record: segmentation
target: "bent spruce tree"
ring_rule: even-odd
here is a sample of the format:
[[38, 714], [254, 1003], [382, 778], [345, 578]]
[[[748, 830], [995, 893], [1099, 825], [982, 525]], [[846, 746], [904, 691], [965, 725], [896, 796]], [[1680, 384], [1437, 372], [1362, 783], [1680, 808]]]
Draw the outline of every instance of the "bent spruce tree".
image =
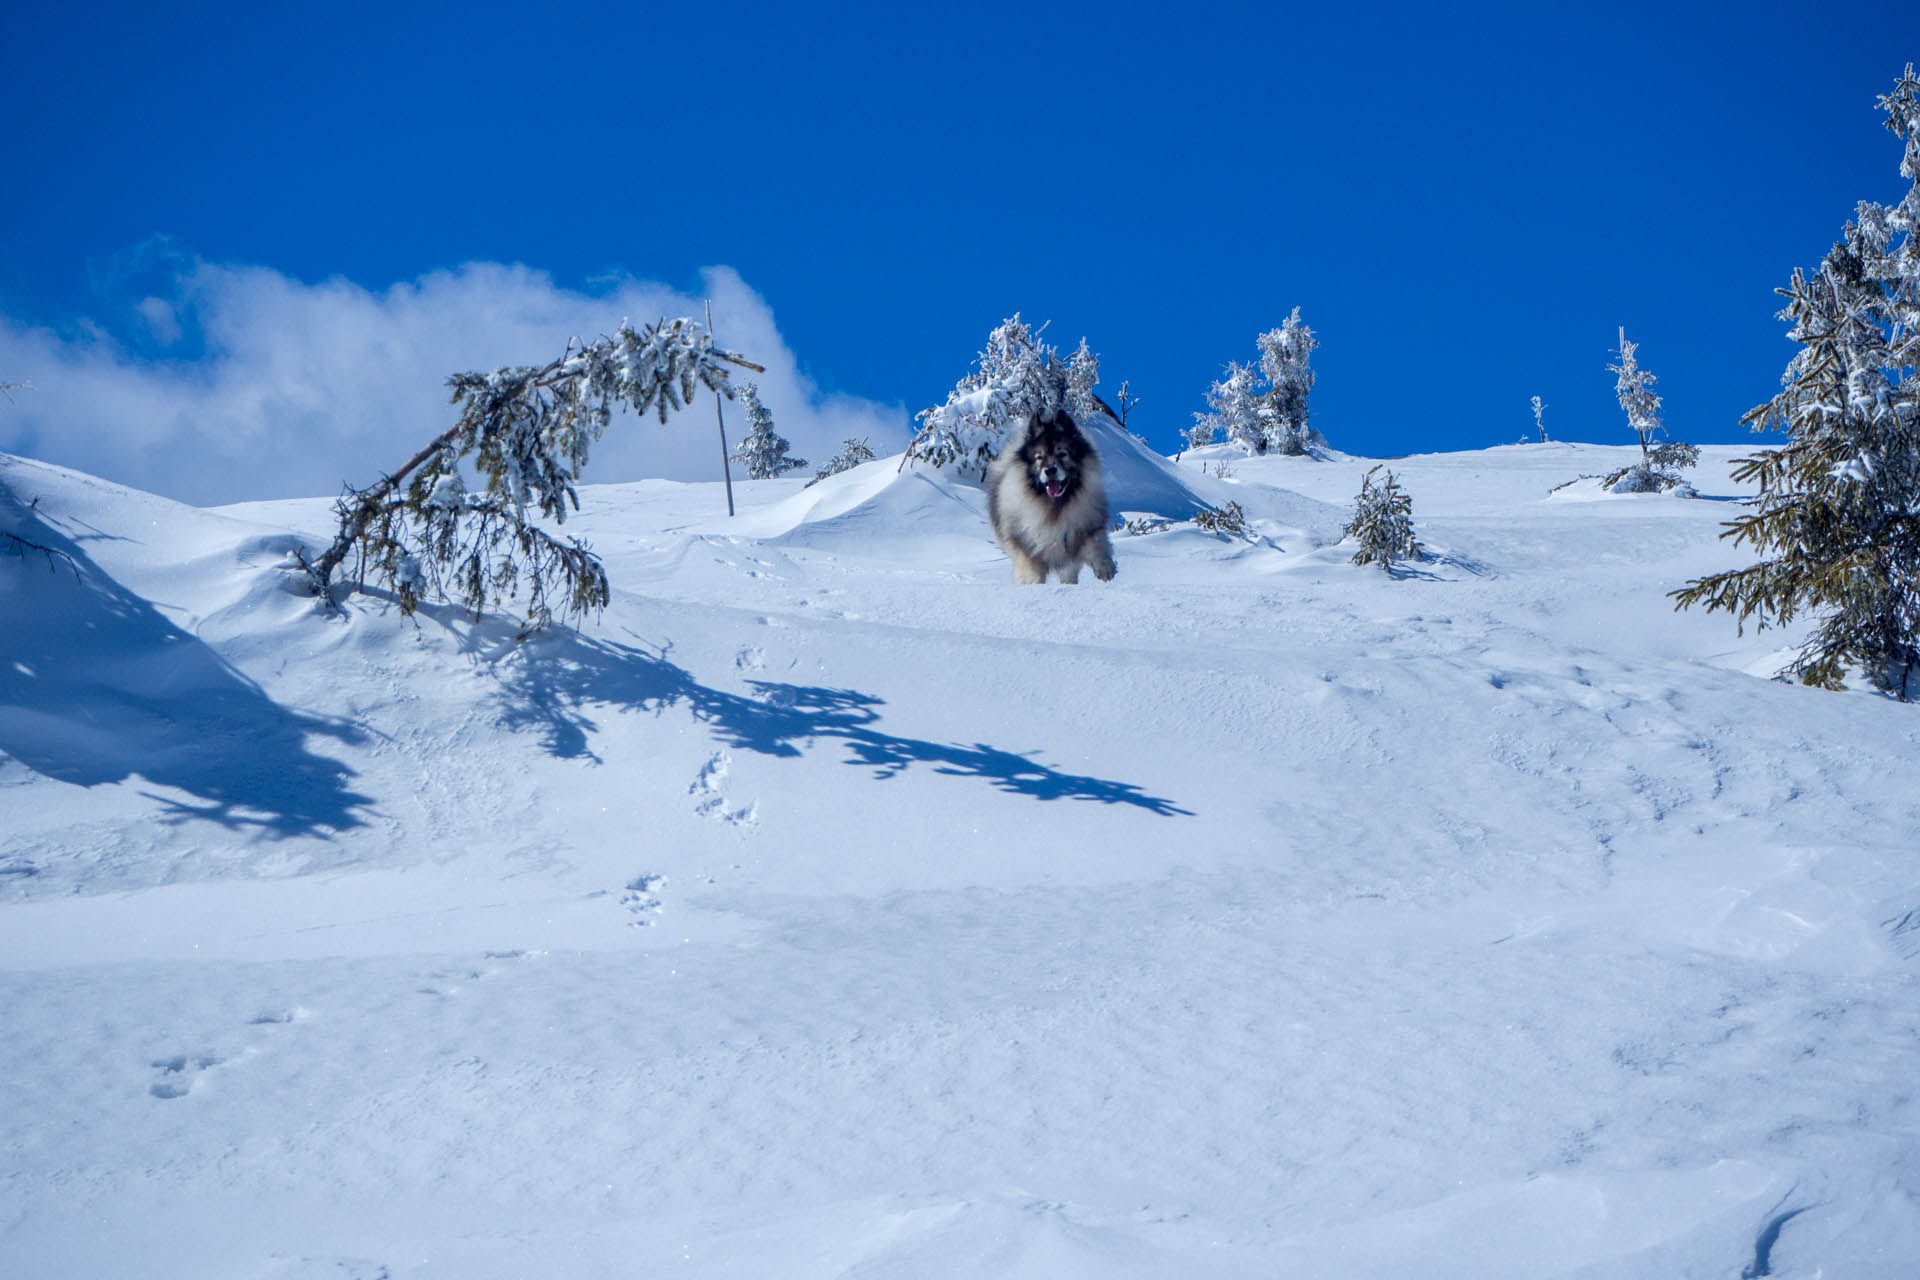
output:
[[[454, 600], [476, 618], [525, 593], [525, 635], [549, 625], [556, 604], [569, 617], [604, 607], [610, 595], [600, 559], [578, 538], [556, 536], [536, 522], [539, 517], [563, 525], [569, 505], [578, 509], [577, 482], [591, 445], [607, 427], [616, 403], [641, 414], [654, 409], [661, 423], [690, 402], [698, 386], [732, 398], [727, 364], [762, 371], [741, 355], [716, 348], [704, 326], [680, 317], [635, 330], [627, 325], [591, 344], [575, 343], [548, 365], [456, 374], [447, 379], [461, 418], [407, 461], [366, 489], [348, 489], [335, 505], [339, 526], [331, 546], [304, 567], [324, 607], [331, 608], [334, 579], [350, 556], [362, 587], [371, 581], [390, 589], [404, 612], [411, 614], [426, 597]], [[484, 484], [479, 492], [468, 491], [461, 471], [469, 462]]]
[[1733, 477], [1760, 485], [1755, 511], [1728, 524], [1722, 536], [1775, 554], [1757, 565], [1702, 578], [1671, 594], [1681, 609], [1698, 603], [1765, 626], [1787, 623], [1803, 610], [1819, 611], [1819, 624], [1785, 672], [1810, 685], [1838, 690], [1849, 668], [1859, 668], [1878, 687], [1905, 700], [1913, 695], [1920, 664], [1920, 361], [1920, 84], [1910, 63], [1892, 93], [1878, 99], [1892, 130], [1906, 143], [1901, 171], [1914, 185], [1893, 209], [1866, 201], [1813, 275], [1794, 271], [1782, 315], [1803, 347], [1788, 364], [1779, 396], [1745, 415], [1755, 430], [1780, 429], [1789, 433], [1785, 447], [1738, 461]]

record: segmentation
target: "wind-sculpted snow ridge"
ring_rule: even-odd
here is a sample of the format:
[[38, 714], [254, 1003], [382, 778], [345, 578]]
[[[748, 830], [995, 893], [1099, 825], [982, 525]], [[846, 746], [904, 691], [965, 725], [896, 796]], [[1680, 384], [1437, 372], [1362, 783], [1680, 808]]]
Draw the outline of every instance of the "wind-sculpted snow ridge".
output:
[[[739, 482], [731, 522], [719, 483], [588, 486], [570, 523], [605, 557], [614, 597], [598, 622], [517, 643], [515, 625], [353, 593], [331, 618], [289, 590], [288, 549], [324, 543], [333, 522], [325, 498], [200, 511], [41, 464], [0, 458], [0, 525], [59, 553], [0, 561], [0, 1038], [1, 1270], [10, 1275], [466, 1280], [623, 1275], [769, 1276], [1844, 1277], [1905, 1278], [1920, 1250], [1920, 952], [1915, 709], [1863, 690], [1827, 694], [1765, 679], [1797, 637], [1670, 610], [1673, 585], [1738, 562], [1718, 527], [1733, 504], [1729, 447], [1705, 450], [1692, 500], [1642, 494], [1571, 503], [1551, 490], [1632, 450], [1550, 444], [1393, 460], [1428, 558], [1389, 578], [1336, 542], [1370, 459], [1189, 454], [1175, 463], [1103, 436], [1116, 507], [1168, 521], [1117, 537], [1114, 583], [1016, 588], [986, 526], [979, 488], [888, 458], [827, 478]], [[1186, 517], [1233, 501], [1248, 534], [1208, 534]]]

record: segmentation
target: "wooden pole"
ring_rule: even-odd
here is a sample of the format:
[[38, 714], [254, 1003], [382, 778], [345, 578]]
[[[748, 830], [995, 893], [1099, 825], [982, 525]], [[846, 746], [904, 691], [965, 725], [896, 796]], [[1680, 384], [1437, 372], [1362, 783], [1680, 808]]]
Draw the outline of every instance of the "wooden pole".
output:
[[[735, 514], [730, 472], [730, 461], [725, 432], [722, 398], [716, 391], [716, 416], [719, 433], [729, 518], [733, 518]], [[707, 326], [711, 337], [713, 331], [711, 312], [711, 303], [709, 299], [705, 301]]]

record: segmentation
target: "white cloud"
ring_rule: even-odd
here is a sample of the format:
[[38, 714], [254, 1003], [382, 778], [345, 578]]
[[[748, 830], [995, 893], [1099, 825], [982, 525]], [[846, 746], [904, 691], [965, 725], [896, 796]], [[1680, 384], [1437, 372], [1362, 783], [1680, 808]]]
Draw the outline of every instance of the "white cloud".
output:
[[[452, 421], [443, 382], [453, 371], [545, 362], [572, 337], [598, 337], [629, 317], [637, 324], [667, 315], [702, 316], [702, 301], [653, 282], [618, 278], [591, 295], [558, 287], [546, 273], [519, 266], [475, 262], [375, 292], [339, 279], [308, 285], [271, 269], [185, 261], [176, 272], [174, 297], [149, 296], [131, 305], [133, 327], [166, 348], [191, 333], [204, 336], [204, 353], [191, 360], [148, 356], [88, 320], [64, 334], [0, 318], [0, 376], [32, 382], [35, 391], [0, 409], [0, 447], [194, 503], [337, 494], [344, 483], [368, 484]], [[908, 423], [905, 408], [818, 392], [782, 339], [771, 307], [732, 270], [721, 266], [703, 273], [718, 341], [768, 366], [766, 375], [752, 375], [794, 452], [818, 464], [838, 451], [842, 438], [866, 436], [881, 454], [903, 447]], [[718, 446], [710, 403], [704, 402], [667, 423], [620, 414], [596, 449], [584, 478], [591, 483], [659, 476], [678, 479], [716, 479]], [[737, 443], [741, 422], [738, 407], [728, 405], [729, 438]]]
[[134, 309], [145, 322], [152, 336], [162, 345], [170, 345], [179, 341], [183, 334], [172, 304], [164, 299], [156, 297], [146, 297], [136, 304]]

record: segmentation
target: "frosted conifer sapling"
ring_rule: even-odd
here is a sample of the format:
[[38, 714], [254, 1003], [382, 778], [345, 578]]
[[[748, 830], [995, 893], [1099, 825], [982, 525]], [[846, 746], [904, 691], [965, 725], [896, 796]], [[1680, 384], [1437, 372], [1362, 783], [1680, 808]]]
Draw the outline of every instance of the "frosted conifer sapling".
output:
[[1654, 444], [1654, 436], [1664, 429], [1659, 411], [1663, 398], [1651, 388], [1657, 376], [1639, 365], [1635, 355], [1638, 345], [1626, 339], [1624, 327], [1620, 328], [1619, 364], [1606, 367], [1617, 374], [1616, 395], [1643, 452], [1641, 462], [1609, 474], [1603, 482], [1606, 488], [1617, 493], [1659, 492], [1685, 484], [1679, 470], [1695, 465], [1699, 450], [1693, 445], [1670, 440]]
[[1376, 563], [1390, 572], [1395, 561], [1423, 558], [1424, 550], [1415, 538], [1411, 515], [1411, 498], [1397, 483], [1389, 470], [1377, 484], [1374, 477], [1384, 468], [1376, 466], [1367, 472], [1357, 498], [1352, 519], [1343, 531], [1343, 537], [1353, 539], [1359, 544], [1352, 563], [1361, 564]]
[[790, 443], [775, 431], [772, 415], [758, 396], [756, 384], [743, 381], [737, 391], [749, 429], [731, 460], [742, 463], [746, 467], [749, 477], [755, 479], [774, 478], [788, 471], [803, 468], [808, 465], [805, 459], [789, 456]]

